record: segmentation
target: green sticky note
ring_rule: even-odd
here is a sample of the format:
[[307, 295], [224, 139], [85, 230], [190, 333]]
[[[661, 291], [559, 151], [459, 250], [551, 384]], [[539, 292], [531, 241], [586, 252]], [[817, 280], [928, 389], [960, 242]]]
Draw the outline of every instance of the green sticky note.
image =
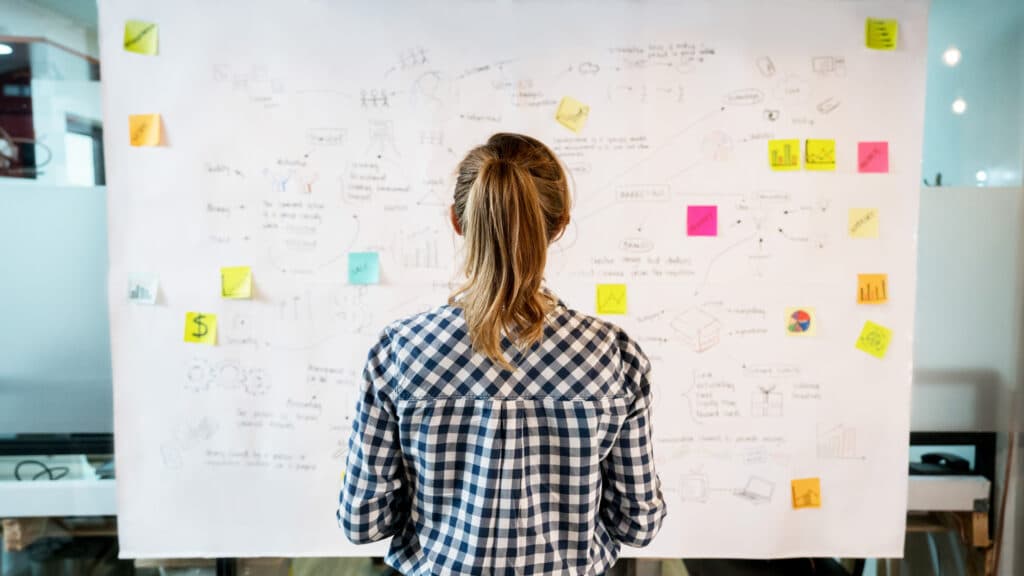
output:
[[856, 344], [856, 348], [880, 359], [884, 358], [892, 338], [892, 331], [885, 327], [874, 323], [870, 321], [866, 321], [859, 338]]
[[627, 286], [624, 284], [597, 284], [596, 303], [596, 310], [598, 314], [610, 314], [623, 315], [627, 313]]
[[145, 55], [156, 55], [158, 51], [158, 35], [159, 29], [157, 24], [149, 22], [134, 20], [129, 20], [125, 22], [124, 45], [124, 50]]
[[360, 252], [356, 253], [349, 253], [348, 258], [348, 279], [350, 284], [359, 285], [365, 285], [378, 284], [380, 281], [380, 273], [379, 254], [375, 252]]
[[868, 18], [865, 25], [866, 31], [866, 46], [871, 49], [888, 51], [895, 50], [897, 46], [898, 38], [899, 24], [897, 20]]
[[252, 276], [250, 267], [246, 266], [239, 267], [229, 267], [221, 268], [222, 288], [222, 297], [233, 299], [248, 299], [252, 297]]

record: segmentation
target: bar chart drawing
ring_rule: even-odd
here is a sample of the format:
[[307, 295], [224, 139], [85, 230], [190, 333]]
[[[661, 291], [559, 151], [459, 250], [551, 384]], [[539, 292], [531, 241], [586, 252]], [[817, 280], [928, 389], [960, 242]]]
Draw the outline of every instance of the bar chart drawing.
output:
[[819, 425], [817, 432], [816, 452], [819, 459], [862, 459], [857, 450], [857, 429], [843, 424], [833, 426]]

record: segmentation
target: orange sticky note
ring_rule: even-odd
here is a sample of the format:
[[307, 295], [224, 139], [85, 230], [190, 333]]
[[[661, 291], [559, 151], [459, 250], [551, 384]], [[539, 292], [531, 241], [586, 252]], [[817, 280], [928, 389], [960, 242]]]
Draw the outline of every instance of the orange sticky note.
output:
[[887, 302], [887, 274], [858, 274], [858, 287], [857, 302], [860, 304], [879, 304]]
[[800, 140], [768, 140], [770, 168], [774, 171], [791, 171], [800, 169]]
[[161, 118], [160, 114], [140, 114], [129, 116], [129, 122], [130, 140], [131, 146], [138, 147], [150, 147], [159, 146], [161, 141]]
[[806, 478], [804, 479], [795, 479], [791, 481], [792, 499], [792, 504], [794, 509], [809, 508], [821, 508], [821, 490], [819, 478]]

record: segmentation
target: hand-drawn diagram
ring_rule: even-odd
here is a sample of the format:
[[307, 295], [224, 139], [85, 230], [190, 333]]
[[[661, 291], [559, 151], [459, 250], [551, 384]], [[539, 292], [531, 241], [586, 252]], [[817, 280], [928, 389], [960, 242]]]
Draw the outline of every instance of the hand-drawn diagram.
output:
[[[390, 322], [443, 304], [462, 279], [464, 241], [449, 223], [458, 163], [466, 152], [498, 131], [524, 132], [545, 142], [565, 164], [572, 199], [569, 225], [548, 251], [544, 282], [569, 306], [620, 327], [637, 341], [650, 361], [656, 458], [667, 495], [687, 505], [692, 516], [670, 514], [654, 550], [693, 557], [709, 551], [754, 557], [830, 551], [834, 541], [858, 543], [885, 509], [902, 503], [900, 470], [885, 474], [866, 466], [894, 449], [872, 433], [876, 423], [905, 414], [914, 273], [914, 227], [917, 211], [918, 119], [926, 19], [921, 0], [908, 0], [895, 9], [879, 0], [837, 5], [825, 19], [814, 0], [785, 3], [633, 3], [623, 0], [587, 4], [587, 26], [573, 26], [580, 7], [562, 3], [484, 2], [500, 26], [482, 28], [465, 25], [484, 6], [456, 0], [450, 10], [404, 0], [387, 9], [311, 0], [281, 8], [268, 0], [221, 0], [210, 5], [185, 0], [181, 14], [204, 13], [200, 21], [169, 13], [162, 18], [160, 58], [112, 58], [104, 72], [108, 117], [159, 111], [168, 140], [163, 147], [141, 150], [120, 137], [109, 139], [111, 282], [119, 291], [111, 316], [120, 453], [124, 456], [126, 526], [180, 516], [210, 529], [164, 541], [125, 538], [135, 552], [217, 553], [273, 549], [298, 555], [351, 554], [322, 503], [335, 501], [363, 380], [366, 352]], [[794, 478], [827, 478], [840, 468], [848, 484], [825, 484], [828, 496], [795, 494], [799, 505], [863, 502], [838, 527], [827, 510], [792, 510], [786, 489]], [[868, 314], [894, 334], [884, 360], [859, 352], [848, 319]], [[865, 48], [863, 13], [897, 17], [905, 31], [894, 54]], [[104, 47], [127, 18], [144, 17], [153, 1], [103, 0]], [[219, 268], [251, 266], [252, 299], [221, 299]], [[202, 311], [219, 319], [214, 346], [182, 341], [185, 314]], [[143, 271], [161, 280], [153, 306], [129, 305], [124, 284]], [[888, 273], [883, 305], [857, 304], [857, 274]], [[885, 224], [884, 232], [850, 241], [850, 213], [871, 208]], [[768, 531], [812, 524], [789, 521], [793, 512], [822, 518], [820, 533], [757, 538]], [[903, 531], [886, 526], [886, 546], [844, 547], [867, 556], [899, 554]], [[193, 499], [165, 499], [146, 479], [152, 465]], [[244, 546], [221, 550], [219, 535], [233, 533], [226, 520], [254, 527]], [[871, 174], [861, 174], [861, 143], [891, 153]], [[814, 310], [814, 328], [793, 337], [788, 309]], [[263, 515], [250, 503], [273, 493], [294, 515]], [[771, 141], [789, 141], [788, 166], [796, 170], [773, 170]], [[374, 274], [352, 274], [350, 254], [373, 254]], [[556, 120], [559, 103], [578, 102], [568, 126]], [[896, 391], [896, 401], [879, 404], [877, 381]], [[720, 547], [723, 517], [729, 520], [735, 543]], [[279, 547], [268, 525], [296, 535]], [[521, 21], [531, 21], [531, 41], [523, 45]], [[225, 480], [242, 477], [251, 482], [226, 489]], [[117, 95], [132, 94], [133, 111]]]
[[685, 344], [695, 352], [704, 352], [716, 346], [721, 341], [721, 324], [716, 317], [698, 308], [694, 308], [680, 314], [672, 320], [671, 326], [679, 335]]

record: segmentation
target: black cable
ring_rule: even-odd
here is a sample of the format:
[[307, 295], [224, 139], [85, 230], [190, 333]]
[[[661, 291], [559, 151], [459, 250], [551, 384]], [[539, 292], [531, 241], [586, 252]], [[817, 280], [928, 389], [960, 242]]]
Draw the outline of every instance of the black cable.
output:
[[70, 471], [68, 467], [64, 466], [59, 466], [52, 468], [48, 467], [44, 462], [32, 459], [20, 461], [16, 466], [14, 472], [15, 479], [18, 481], [27, 481], [27, 479], [21, 477], [21, 470], [24, 465], [36, 465], [42, 469], [31, 478], [32, 482], [38, 480], [44, 475], [48, 476], [48, 480], [52, 481], [61, 479], [68, 475]]

